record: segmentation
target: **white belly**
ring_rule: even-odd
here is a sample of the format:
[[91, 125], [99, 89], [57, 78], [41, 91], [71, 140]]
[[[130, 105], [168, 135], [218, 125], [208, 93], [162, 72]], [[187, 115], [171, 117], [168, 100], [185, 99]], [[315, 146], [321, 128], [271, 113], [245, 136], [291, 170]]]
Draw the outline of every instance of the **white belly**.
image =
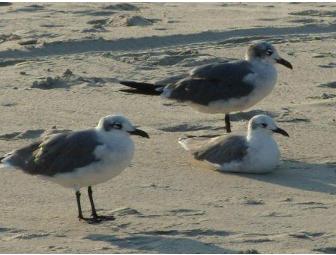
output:
[[258, 87], [251, 92], [248, 96], [226, 100], [220, 100], [214, 101], [206, 105], [195, 104], [190, 102], [190, 106], [198, 111], [206, 113], [226, 113], [237, 112], [245, 110], [251, 107], [256, 104], [265, 97], [270, 94], [274, 86], [262, 86]]
[[104, 145], [98, 146], [95, 152], [96, 155], [100, 160], [88, 166], [80, 168], [75, 169], [75, 171], [67, 173], [58, 174], [50, 178], [49, 179], [65, 187], [72, 188], [79, 190], [80, 188], [89, 186], [101, 183], [107, 181], [112, 178], [120, 174], [123, 170], [129, 166], [133, 157], [134, 151], [134, 146], [133, 141], [129, 139], [123, 139], [122, 142], [114, 141], [111, 145], [106, 144]]

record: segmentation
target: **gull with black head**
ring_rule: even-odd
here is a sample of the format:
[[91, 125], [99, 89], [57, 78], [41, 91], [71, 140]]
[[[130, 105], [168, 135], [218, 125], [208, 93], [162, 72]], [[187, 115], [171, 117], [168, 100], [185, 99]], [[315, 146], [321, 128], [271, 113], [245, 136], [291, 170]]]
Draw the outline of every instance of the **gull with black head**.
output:
[[274, 133], [278, 133], [288, 137], [288, 133], [284, 130], [278, 127], [271, 117], [264, 115], [257, 115], [250, 119], [248, 126], [247, 136], [230, 135], [228, 136], [221, 136], [209, 139], [199, 138], [180, 138], [179, 141], [183, 148], [191, 152], [196, 160], [203, 161], [223, 172], [250, 173], [256, 173], [256, 174], [272, 172], [279, 163], [280, 155], [278, 145], [271, 135]]
[[[78, 209], [78, 219], [86, 221], [90, 223], [95, 223], [104, 220], [113, 220], [114, 216], [99, 216], [96, 211], [92, 195], [92, 190], [91, 186], [104, 182], [120, 174], [124, 169], [128, 167], [133, 157], [134, 151], [134, 144], [129, 135], [136, 135], [149, 138], [146, 132], [136, 128], [128, 119], [121, 115], [111, 115], [101, 118], [96, 128], [77, 131], [66, 132], [43, 137], [41, 141], [35, 142], [29, 145], [9, 153], [1, 159], [1, 168], [19, 169], [28, 174], [42, 177], [59, 184], [65, 187], [74, 189], [75, 191]], [[84, 187], [88, 187], [88, 194], [91, 206], [92, 217], [86, 219], [82, 213], [80, 197], [81, 196], [80, 189]]]
[[154, 84], [130, 81], [120, 81], [121, 84], [129, 87], [132, 89], [121, 89], [126, 92], [153, 95], [160, 95], [166, 98], [188, 103], [192, 107], [201, 112], [210, 113], [225, 113], [226, 132], [231, 132], [230, 113], [242, 111], [251, 107], [271, 93], [277, 81], [277, 71], [273, 64], [277, 63], [291, 69], [293, 68], [291, 64], [280, 56], [275, 48], [271, 43], [264, 41], [258, 41], [249, 46], [244, 60], [221, 63], [213, 63], [200, 66], [193, 69], [182, 79], [178, 76], [169, 78]]

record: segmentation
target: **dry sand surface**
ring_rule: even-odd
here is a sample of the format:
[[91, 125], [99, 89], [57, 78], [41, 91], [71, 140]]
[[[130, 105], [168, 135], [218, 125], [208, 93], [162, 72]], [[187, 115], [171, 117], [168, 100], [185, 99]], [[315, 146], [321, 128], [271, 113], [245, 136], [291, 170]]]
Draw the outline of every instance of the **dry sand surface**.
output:
[[[336, 3], [237, 4], [221, 3], [206, 4], [194, 3], [120, 4], [110, 3], [46, 4], [20, 3], [0, 6], [0, 112], [1, 116], [0, 147], [1, 154], [32, 142], [54, 126], [58, 129], [80, 129], [95, 126], [100, 117], [117, 112], [123, 113], [151, 135], [151, 140], [135, 138], [136, 154], [132, 165], [118, 177], [94, 188], [97, 206], [102, 214], [114, 214], [117, 220], [90, 226], [78, 221], [74, 192], [49, 182], [14, 171], [1, 171], [0, 186], [1, 207], [0, 220], [0, 252], [52, 253], [173, 253], [253, 253], [291, 253], [336, 252], [336, 153], [335, 149], [336, 135]], [[283, 161], [276, 172], [268, 175], [249, 175], [223, 174], [193, 163], [190, 157], [176, 142], [183, 134], [198, 135], [224, 133], [223, 116], [198, 113], [187, 106], [155, 97], [125, 94], [119, 91], [118, 79], [154, 81], [176, 74], [182, 74], [195, 66], [213, 61], [243, 58], [247, 43], [257, 39], [267, 39], [277, 47], [282, 56], [294, 65], [293, 71], [280, 66], [278, 83], [272, 94], [248, 112], [234, 115], [233, 132], [245, 133], [248, 118], [265, 110], [290, 134], [290, 138], [276, 136], [281, 149]], [[83, 207], [88, 215], [89, 207], [86, 193], [83, 189]]]

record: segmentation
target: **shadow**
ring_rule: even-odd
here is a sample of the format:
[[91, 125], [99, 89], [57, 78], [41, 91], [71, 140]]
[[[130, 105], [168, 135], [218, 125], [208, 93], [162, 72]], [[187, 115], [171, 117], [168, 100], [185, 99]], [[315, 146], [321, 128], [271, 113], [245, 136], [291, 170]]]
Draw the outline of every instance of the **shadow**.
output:
[[112, 235], [95, 234], [91, 234], [83, 238], [89, 240], [102, 242], [101, 241], [106, 242], [114, 246], [125, 249], [131, 249], [136, 250], [140, 252], [161, 253], [171, 254], [172, 253], [216, 253], [237, 253], [237, 251], [229, 250], [213, 244], [187, 238], [181, 237], [167, 237], [155, 235], [145, 235], [139, 234], [133, 235], [127, 236], [129, 237], [118, 238]]
[[173, 236], [182, 235], [186, 237], [205, 236], [222, 236], [220, 237], [228, 236], [235, 233], [232, 232], [220, 230], [204, 229], [199, 229], [181, 230], [177, 230], [171, 229], [173, 230], [157, 230], [151, 231], [141, 232], [138, 234], [153, 235], [164, 235]]
[[326, 254], [335, 254], [336, 252], [336, 246], [334, 247], [325, 247], [313, 249], [314, 252], [318, 252]]
[[129, 38], [113, 40], [97, 39], [87, 39], [75, 41], [62, 41], [47, 43], [40, 48], [34, 48], [22, 50], [7, 50], [0, 52], [0, 58], [10, 58], [13, 60], [17, 59], [32, 58], [60, 55], [77, 54], [93, 52], [118, 51], [135, 51], [153, 49], [158, 48], [201, 43], [220, 42], [227, 39], [230, 40], [224, 43], [238, 43], [245, 43], [256, 39], [258, 36], [263, 38], [290, 35], [296, 35], [319, 34], [336, 32], [336, 24], [322, 25], [309, 24], [307, 25], [292, 27], [265, 27], [242, 29], [238, 29], [223, 31], [209, 31], [192, 34], [184, 34], [161, 36], [154, 36], [138, 38]]
[[[224, 120], [223, 118], [223, 126], [219, 127], [214, 127], [213, 125], [191, 124], [185, 123], [177, 125], [165, 127], [158, 128], [158, 130], [166, 132], [173, 132], [194, 131], [210, 130], [213, 131], [221, 130], [224, 134], [226, 133]], [[273, 112], [260, 110], [252, 110], [250, 111], [245, 112], [231, 113], [230, 115], [230, 119], [232, 122], [239, 121], [247, 121], [249, 120], [256, 115], [263, 114], [265, 114], [274, 118], [279, 116], [279, 114]], [[217, 135], [211, 135], [208, 137], [219, 136]], [[207, 138], [207, 135], [203, 136]], [[224, 119], [224, 114], [223, 113], [223, 117]], [[189, 136], [192, 137], [194, 136]]]
[[9, 2], [8, 2], [0, 2], [0, 7], [7, 6], [9, 6], [13, 4]]
[[40, 137], [45, 131], [44, 129], [38, 129], [34, 130], [28, 130], [21, 132], [14, 132], [0, 135], [0, 140], [7, 140], [7, 141], [11, 140], [28, 139], [35, 139]]
[[263, 114], [265, 114], [273, 118], [277, 117], [280, 115], [278, 114], [273, 112], [260, 110], [253, 110], [245, 112], [230, 113], [230, 120], [232, 121], [236, 121], [249, 120], [256, 115]]
[[309, 163], [305, 162], [288, 160], [284, 160], [282, 165], [280, 165], [278, 169], [272, 173], [262, 175], [250, 174], [238, 174], [243, 176], [260, 181], [266, 182], [283, 186], [288, 187], [309, 191], [333, 194], [336, 194], [336, 163], [324, 163], [319, 164], [315, 163]]
[[211, 130], [223, 130], [223, 132], [225, 131], [225, 127], [219, 127], [215, 128], [212, 126], [206, 126], [189, 124], [184, 123], [186, 124], [181, 124], [173, 126], [158, 128], [158, 130], [166, 132], [175, 132], [192, 131]]
[[321, 84], [317, 87], [328, 88], [336, 88], [336, 81], [332, 82], [330, 82], [322, 84]]

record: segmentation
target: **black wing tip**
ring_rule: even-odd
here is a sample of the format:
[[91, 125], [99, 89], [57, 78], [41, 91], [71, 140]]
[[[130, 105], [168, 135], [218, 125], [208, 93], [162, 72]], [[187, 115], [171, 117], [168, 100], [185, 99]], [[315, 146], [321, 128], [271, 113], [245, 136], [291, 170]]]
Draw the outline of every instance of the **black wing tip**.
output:
[[130, 94], [134, 94], [149, 95], [160, 95], [161, 93], [162, 92], [152, 91], [143, 92], [145, 91], [129, 88], [131, 89], [121, 89], [118, 91], [124, 92]]
[[129, 81], [119, 81], [119, 83], [126, 86], [132, 88], [130, 89], [122, 89], [119, 91], [136, 94], [151, 95], [160, 95], [162, 91], [158, 91], [157, 88], [161, 87], [150, 83], [141, 82]]

